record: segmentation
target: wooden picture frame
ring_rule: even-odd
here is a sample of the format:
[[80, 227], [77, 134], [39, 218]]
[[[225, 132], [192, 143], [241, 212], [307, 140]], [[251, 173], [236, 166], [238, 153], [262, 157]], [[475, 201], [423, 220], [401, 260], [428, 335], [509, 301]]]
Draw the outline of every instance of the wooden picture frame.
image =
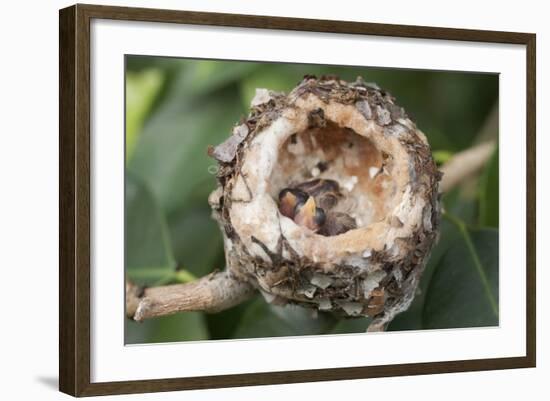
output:
[[[242, 386], [397, 376], [534, 367], [536, 359], [536, 301], [535, 255], [536, 237], [535, 140], [536, 102], [535, 85], [536, 63], [535, 59], [536, 39], [535, 34], [337, 21], [244, 15], [86, 5], [76, 5], [60, 10], [59, 18], [60, 36], [60, 107], [60, 174], [59, 212], [60, 219], [59, 366], [59, 387], [62, 392], [75, 396], [86, 396]], [[486, 42], [526, 46], [527, 98], [526, 139], [527, 144], [526, 289], [526, 356], [514, 357], [390, 365], [254, 373], [94, 383], [90, 380], [91, 346], [90, 321], [90, 175], [90, 23], [92, 19], [101, 19], [213, 26], [335, 33], [460, 41]]]

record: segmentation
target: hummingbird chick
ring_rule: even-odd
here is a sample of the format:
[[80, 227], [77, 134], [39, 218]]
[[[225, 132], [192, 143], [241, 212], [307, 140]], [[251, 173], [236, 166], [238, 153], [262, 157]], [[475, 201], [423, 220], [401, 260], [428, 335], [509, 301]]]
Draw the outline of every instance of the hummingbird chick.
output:
[[306, 227], [315, 232], [319, 230], [323, 226], [325, 219], [325, 215], [324, 211], [316, 206], [315, 199], [300, 189], [292, 188], [284, 188], [279, 194], [279, 211], [285, 216], [294, 220], [298, 225]]
[[352, 229], [357, 228], [355, 220], [346, 213], [331, 211], [331, 210], [343, 196], [340, 192], [339, 184], [335, 180], [321, 179], [316, 179], [296, 185], [294, 188], [285, 188], [279, 194], [279, 209], [282, 215], [292, 219], [297, 224], [325, 236], [331, 236], [341, 234]]
[[341, 234], [358, 227], [354, 218], [345, 213], [337, 212], [329, 212], [326, 216], [325, 223], [318, 233], [325, 236], [333, 236]]
[[317, 205], [324, 210], [328, 210], [334, 207], [342, 197], [340, 190], [339, 185], [336, 181], [328, 179], [314, 179], [297, 185], [296, 188], [314, 197]]
[[288, 188], [284, 188], [279, 194], [279, 209], [282, 215], [294, 219], [296, 212], [296, 208], [299, 204], [303, 204], [307, 202], [308, 196], [306, 193], [298, 189]]
[[298, 225], [303, 226], [315, 232], [319, 231], [323, 227], [326, 218], [324, 210], [316, 206], [314, 198], [310, 196], [305, 203], [297, 205], [294, 220]]

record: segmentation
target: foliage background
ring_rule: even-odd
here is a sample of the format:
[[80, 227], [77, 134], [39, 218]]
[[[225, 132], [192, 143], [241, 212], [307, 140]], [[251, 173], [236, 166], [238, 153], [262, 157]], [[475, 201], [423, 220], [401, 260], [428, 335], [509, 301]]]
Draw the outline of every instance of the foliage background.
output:
[[[125, 267], [128, 278], [142, 285], [156, 285], [188, 281], [224, 267], [222, 239], [216, 224], [211, 218], [207, 198], [215, 183], [213, 172], [216, 163], [206, 155], [207, 145], [218, 144], [228, 136], [232, 126], [246, 113], [257, 86], [287, 92], [306, 74], [336, 74], [347, 80], [353, 80], [360, 74], [366, 81], [375, 82], [393, 94], [427, 136], [437, 161], [442, 163], [455, 153], [481, 141], [498, 137], [498, 75], [354, 67], [196, 60], [139, 56], [126, 56], [126, 216]], [[440, 240], [431, 255], [417, 295], [410, 309], [396, 318], [387, 329], [400, 330], [489, 326], [498, 324], [498, 149], [482, 172], [458, 188], [442, 196], [446, 213], [442, 223]], [[321, 312], [316, 318], [308, 311], [298, 307], [273, 307], [259, 296], [241, 305], [218, 314], [186, 313], [153, 319], [140, 324], [125, 319], [125, 343], [139, 343], [364, 332], [368, 322], [366, 318], [340, 319]]]

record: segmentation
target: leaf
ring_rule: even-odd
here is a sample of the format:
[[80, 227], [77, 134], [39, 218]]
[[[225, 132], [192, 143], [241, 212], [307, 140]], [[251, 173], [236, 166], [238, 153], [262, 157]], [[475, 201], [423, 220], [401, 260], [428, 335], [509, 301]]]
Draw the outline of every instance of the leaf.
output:
[[251, 101], [254, 97], [257, 88], [265, 88], [273, 91], [280, 92], [289, 93], [298, 82], [300, 82], [306, 71], [298, 66], [288, 65], [283, 66], [266, 63], [257, 69], [254, 73], [249, 75], [242, 80], [240, 84], [240, 89], [242, 101], [245, 108], [249, 108]]
[[139, 323], [129, 319], [125, 319], [125, 344], [136, 344], [157, 343], [183, 341], [204, 340], [209, 339], [208, 328], [207, 330], [204, 313], [199, 312], [186, 312], [173, 315], [160, 317], [149, 319]]
[[463, 222], [454, 221], [461, 233], [461, 239], [451, 246], [436, 267], [428, 287], [423, 312], [423, 328], [450, 328], [491, 326], [498, 325], [498, 231], [493, 229], [483, 229], [477, 230], [467, 229]]
[[411, 305], [408, 310], [397, 315], [388, 327], [388, 331], [413, 330], [418, 330], [423, 329], [423, 311], [426, 298], [426, 293], [433, 274], [437, 266], [446, 253], [449, 248], [460, 238], [460, 234], [455, 225], [447, 221], [443, 220], [440, 227], [440, 237], [438, 242], [431, 251], [427, 264], [422, 274], [417, 293]]
[[170, 236], [172, 241], [172, 245], [177, 263], [188, 271], [199, 277], [207, 274], [215, 269], [224, 269], [224, 263], [223, 242], [221, 233], [217, 224], [211, 217], [211, 211], [205, 199], [203, 206], [199, 206], [183, 209], [179, 212], [171, 216], [169, 222]]
[[[126, 190], [126, 271], [130, 279], [137, 283], [146, 285], [157, 284], [166, 280], [170, 281], [180, 273], [174, 271], [175, 263], [167, 227], [163, 214], [157, 206], [154, 197], [146, 185], [131, 173], [127, 173]], [[204, 340], [209, 338], [204, 313], [189, 312], [152, 319], [139, 323], [126, 319], [125, 324], [125, 341], [128, 344], [183, 341], [194, 340]]]
[[446, 163], [449, 160], [453, 157], [453, 153], [449, 151], [445, 150], [438, 150], [431, 153], [435, 162], [439, 165]]
[[187, 69], [179, 84], [179, 88], [188, 96], [195, 95], [203, 95], [222, 88], [232, 83], [244, 78], [258, 68], [259, 63], [240, 61], [222, 61], [200, 60], [184, 60], [184, 64]]
[[313, 310], [294, 305], [278, 306], [270, 305], [263, 298], [259, 297], [249, 306], [245, 313], [238, 328], [233, 335], [233, 338], [247, 338], [268, 337], [287, 336], [310, 335], [323, 334], [329, 331], [335, 324], [335, 320], [333, 316], [323, 313], [318, 313], [315, 318]]
[[233, 335], [240, 325], [243, 317], [248, 309], [255, 301], [255, 299], [251, 299], [234, 307], [228, 309], [217, 313], [212, 313], [205, 316], [207, 320], [208, 328], [210, 335], [210, 339], [223, 339], [238, 338]]
[[168, 75], [176, 78], [170, 85], [176, 92], [183, 93], [187, 96], [195, 96], [205, 94], [217, 90], [233, 83], [241, 79], [249, 74], [261, 64], [252, 62], [238, 61], [207, 60], [165, 57], [158, 57], [134, 55], [129, 55], [126, 60], [126, 68], [128, 72], [137, 73], [150, 69], [157, 69], [161, 70]]
[[126, 114], [125, 113], [126, 123], [126, 160], [130, 160], [136, 145], [140, 131], [162, 86], [164, 76], [160, 70], [150, 68], [139, 72], [134, 72], [128, 71], [125, 78]]
[[[424, 328], [422, 318], [427, 289], [434, 271], [450, 247], [461, 239], [461, 233], [455, 224], [443, 218], [440, 223], [440, 231], [439, 240], [432, 250], [423, 273], [422, 274], [417, 292], [411, 305], [405, 312], [399, 313], [388, 326], [388, 330], [392, 331], [407, 330], [419, 330]], [[472, 223], [476, 222], [477, 204], [475, 200], [465, 196], [459, 188], [455, 188], [450, 192], [444, 194], [442, 198], [443, 208], [450, 214], [459, 218], [463, 223]]]
[[[417, 100], [417, 107], [421, 107], [422, 119], [419, 115], [418, 122], [423, 131], [429, 132], [429, 123], [444, 132], [446, 138], [452, 146], [448, 150], [456, 151], [470, 147], [474, 139], [485, 123], [486, 117], [491, 111], [498, 95], [499, 79], [498, 74], [474, 74], [461, 72], [441, 73], [426, 72], [429, 74], [429, 83], [425, 90], [425, 98]], [[442, 149], [434, 144], [430, 142], [433, 148]]]
[[479, 203], [477, 199], [477, 194], [469, 188], [458, 187], [445, 194], [444, 194], [442, 199], [445, 211], [461, 220], [463, 222], [468, 225], [476, 225], [478, 217], [478, 209]]
[[493, 154], [484, 171], [480, 179], [479, 204], [479, 225], [498, 228], [499, 226], [499, 153], [497, 148]]
[[139, 180], [135, 175], [127, 172], [126, 177], [125, 204], [126, 208], [125, 219], [125, 268], [129, 278], [139, 284], [151, 284], [171, 274], [175, 266], [175, 262], [171, 248], [169, 236], [163, 214], [159, 209], [151, 192], [143, 181]]
[[207, 155], [208, 146], [218, 144], [229, 136], [233, 125], [237, 122], [241, 114], [240, 104], [234, 90], [225, 90], [205, 99], [189, 98], [178, 92], [167, 96], [145, 126], [139, 143], [128, 168], [144, 179], [148, 184], [159, 201], [161, 207], [167, 215], [185, 207], [186, 202], [196, 195], [194, 191], [201, 191], [202, 201], [206, 206], [208, 192], [214, 189], [216, 180], [214, 175], [216, 162]]

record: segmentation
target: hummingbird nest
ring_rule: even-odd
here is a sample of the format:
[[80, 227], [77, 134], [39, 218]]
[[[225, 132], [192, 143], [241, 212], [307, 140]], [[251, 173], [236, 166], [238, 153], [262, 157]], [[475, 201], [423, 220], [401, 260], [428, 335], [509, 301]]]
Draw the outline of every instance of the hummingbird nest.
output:
[[209, 154], [218, 161], [218, 186], [209, 197], [209, 202], [223, 233], [227, 268], [233, 277], [248, 283], [260, 290], [268, 302], [280, 305], [289, 303], [350, 316], [371, 316], [373, 320], [369, 330], [382, 330], [396, 314], [407, 309], [415, 294], [426, 260], [437, 238], [440, 210], [438, 191], [439, 172], [436, 167], [426, 138], [389, 93], [359, 78], [351, 84], [334, 77], [307, 76], [287, 95], [257, 88], [248, 118], [233, 129], [233, 134], [220, 145], [209, 149]]

